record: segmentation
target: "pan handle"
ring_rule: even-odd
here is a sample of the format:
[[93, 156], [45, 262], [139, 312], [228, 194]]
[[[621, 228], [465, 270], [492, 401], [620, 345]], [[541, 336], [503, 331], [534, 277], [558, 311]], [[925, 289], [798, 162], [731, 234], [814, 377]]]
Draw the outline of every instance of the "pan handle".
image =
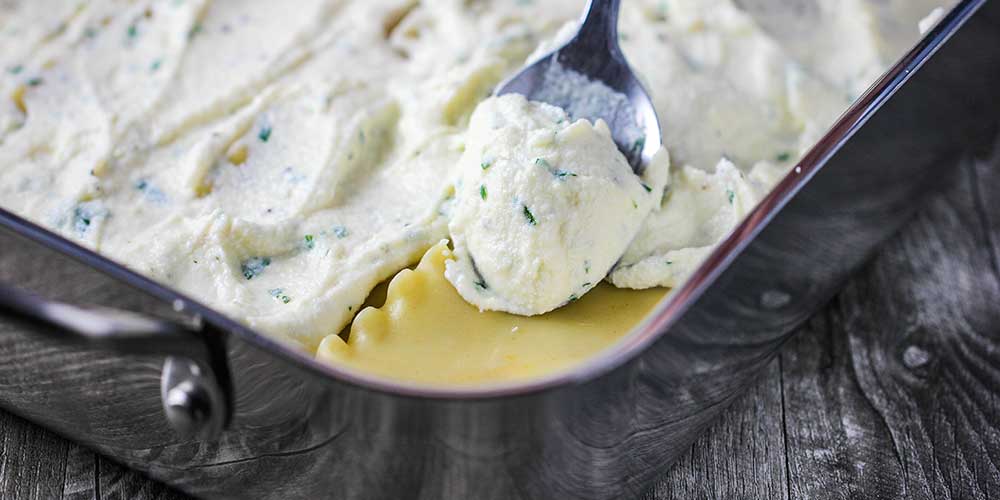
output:
[[98, 307], [85, 307], [49, 300], [0, 282], [0, 314], [43, 334], [69, 342], [76, 342], [99, 348], [108, 348], [130, 354], [166, 354], [161, 381], [161, 397], [165, 415], [172, 426], [182, 439], [214, 439], [228, 424], [231, 412], [228, 370], [224, 354], [207, 343], [199, 322], [192, 328], [173, 322], [122, 310]]

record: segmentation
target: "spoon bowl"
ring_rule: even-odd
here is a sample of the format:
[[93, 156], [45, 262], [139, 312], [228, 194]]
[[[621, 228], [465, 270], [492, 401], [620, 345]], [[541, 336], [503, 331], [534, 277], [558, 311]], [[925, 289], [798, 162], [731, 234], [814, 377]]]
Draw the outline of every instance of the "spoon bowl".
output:
[[563, 108], [573, 119], [604, 120], [610, 128], [614, 141], [636, 173], [641, 174], [661, 145], [659, 122], [651, 99], [631, 69], [619, 47], [617, 27], [620, 0], [591, 0], [586, 10], [578, 32], [565, 44], [526, 67], [497, 87], [495, 95], [514, 93], [521, 94], [530, 100], [543, 102]]

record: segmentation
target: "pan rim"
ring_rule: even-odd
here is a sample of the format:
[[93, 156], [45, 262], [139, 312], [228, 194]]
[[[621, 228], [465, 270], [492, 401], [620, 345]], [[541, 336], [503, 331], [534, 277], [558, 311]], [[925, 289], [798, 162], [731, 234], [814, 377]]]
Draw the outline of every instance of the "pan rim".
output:
[[531, 379], [485, 384], [448, 386], [394, 380], [319, 361], [313, 356], [247, 326], [189, 297], [173, 288], [146, 277], [94, 251], [73, 242], [0, 207], [0, 227], [63, 254], [191, 314], [197, 315], [216, 329], [231, 334], [294, 365], [358, 389], [393, 396], [433, 400], [487, 400], [528, 396], [591, 381], [620, 367], [639, 356], [651, 345], [669, 333], [670, 329], [745, 248], [828, 161], [913, 75], [946, 42], [985, 4], [986, 0], [962, 0], [932, 29], [841, 115], [825, 134], [710, 254], [681, 286], [663, 298], [639, 324], [611, 346], [574, 367]]

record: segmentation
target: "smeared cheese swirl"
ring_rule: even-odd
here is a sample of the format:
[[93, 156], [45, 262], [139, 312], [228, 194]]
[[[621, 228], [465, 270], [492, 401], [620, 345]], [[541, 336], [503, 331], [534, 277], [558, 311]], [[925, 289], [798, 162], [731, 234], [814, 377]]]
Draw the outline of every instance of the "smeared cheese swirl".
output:
[[[531, 241], [540, 252], [568, 252], [551, 291], [503, 279], [498, 269], [481, 262], [505, 301], [538, 311], [554, 307], [603, 278], [621, 287], [675, 286], [888, 63], [915, 40], [917, 20], [939, 2], [930, 0], [807, 0], [803, 9], [778, 9], [779, 2], [718, 0], [625, 1], [620, 27], [624, 51], [653, 96], [672, 163], [671, 178], [644, 178], [652, 196], [635, 180], [620, 183], [622, 166], [609, 157], [600, 124], [568, 123], [549, 127], [536, 124], [504, 132], [481, 130], [469, 118], [499, 81], [572, 30], [584, 0], [496, 2], [383, 0], [299, 0], [294, 7], [269, 0], [6, 0], [0, 8], [0, 204], [278, 338], [311, 352], [351, 322], [374, 286], [417, 261], [432, 245], [454, 233], [458, 267], [464, 255], [477, 257], [477, 230], [468, 217], [529, 221], [524, 211], [495, 212], [520, 195], [538, 224], [534, 234], [506, 225], [497, 235]], [[493, 172], [476, 171], [476, 151], [519, 161], [547, 160], [517, 194], [502, 182], [516, 169], [501, 162]], [[582, 217], [599, 218], [602, 228], [584, 226], [566, 211], [578, 194]], [[479, 183], [487, 188], [488, 204], [470, 208]], [[443, 327], [441, 343], [473, 326]], [[534, 134], [552, 131], [558, 139], [549, 146], [535, 141]], [[493, 150], [490, 140], [512, 133], [505, 150]], [[558, 171], [580, 170], [559, 191]], [[527, 204], [543, 193], [552, 211]], [[413, 357], [413, 371], [435, 361]], [[624, 257], [612, 269], [609, 261], [616, 252]], [[510, 343], [511, 353], [532, 347]], [[559, 230], [582, 237], [558, 239]], [[585, 240], [594, 253], [577, 252]], [[615, 204], [607, 213], [598, 204]]]

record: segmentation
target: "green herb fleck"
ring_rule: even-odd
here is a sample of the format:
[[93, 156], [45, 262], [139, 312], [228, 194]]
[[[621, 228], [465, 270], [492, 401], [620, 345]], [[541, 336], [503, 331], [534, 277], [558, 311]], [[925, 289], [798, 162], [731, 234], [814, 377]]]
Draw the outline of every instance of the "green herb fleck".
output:
[[128, 27], [127, 32], [127, 36], [131, 39], [133, 39], [137, 37], [138, 33], [137, 26], [133, 24]]
[[648, 185], [646, 183], [642, 182], [641, 184], [644, 189], [645, 189], [647, 193], [652, 192], [652, 188]]
[[270, 137], [272, 133], [272, 126], [265, 126], [260, 129], [258, 136], [259, 140], [263, 142], [268, 142]]
[[666, 20], [668, 12], [668, 4], [666, 0], [661, 0], [659, 3], [659, 16], [661, 21]]
[[492, 161], [487, 159], [485, 159], [480, 163], [481, 169], [485, 170], [492, 166]]
[[273, 297], [285, 304], [288, 304], [291, 300], [290, 296], [286, 295], [281, 287], [268, 290], [268, 293]]
[[23, 65], [18, 64], [8, 69], [8, 72], [13, 75], [17, 75], [23, 71]]
[[189, 40], [201, 33], [202, 29], [203, 28], [201, 23], [195, 23], [189, 31], [187, 36]]
[[84, 31], [83, 36], [89, 39], [92, 39], [96, 37], [98, 33], [97, 31], [98, 30], [93, 27], [87, 27]]
[[636, 156], [641, 154], [645, 146], [646, 139], [644, 135], [634, 141], [632, 145], [631, 151], [633, 156]]
[[584, 267], [585, 273], [589, 273], [591, 269], [591, 264], [589, 260], [585, 260], [584, 263]]
[[481, 278], [474, 282], [475, 286], [482, 291], [488, 290], [489, 289], [488, 285], [485, 281], [485, 280]]
[[735, 194], [733, 190], [727, 188], [726, 192], [728, 200], [730, 204], [734, 204], [733, 203], [735, 197]]
[[632, 200], [632, 204], [634, 209], [638, 209], [638, 205], [636, 201], [634, 200]]
[[359, 143], [362, 145], [364, 145], [366, 141], [366, 139], [365, 134], [363, 130], [360, 130], [359, 133]]
[[674, 263], [670, 260], [666, 260], [666, 265], [668, 265], [668, 266], [673, 264]]
[[157, 188], [148, 181], [144, 179], [140, 179], [135, 184], [135, 188], [143, 193], [148, 200], [159, 203], [165, 202], [167, 198], [164, 192]]
[[554, 177], [562, 179], [568, 177], [575, 177], [578, 175], [576, 173], [566, 170], [560, 169], [556, 169], [545, 159], [540, 157], [535, 159], [534, 163], [537, 165], [547, 169]]
[[583, 288], [587, 288], [591, 286], [592, 284], [591, 282], [587, 282], [582, 285]]
[[244, 277], [248, 280], [250, 280], [259, 275], [264, 271], [264, 269], [270, 265], [271, 261], [270, 257], [253, 257], [246, 260], [241, 263], [241, 271]]
[[161, 67], [162, 63], [162, 59], [156, 59], [151, 63], [150, 67], [150, 71], [154, 72], [158, 70]]
[[304, 237], [304, 244], [306, 248], [312, 250], [315, 246], [315, 241], [314, 236], [310, 234], [306, 234]]
[[567, 302], [573, 302], [577, 301], [579, 297], [575, 294], [571, 294], [569, 297]]
[[529, 225], [537, 226], [537, 221], [536, 219], [530, 210], [526, 205], [522, 205], [523, 210], [523, 214]]
[[74, 208], [74, 226], [77, 231], [83, 233], [88, 229], [92, 221], [92, 215], [87, 211], [80, 207]]
[[791, 153], [789, 152], [781, 152], [776, 156], [776, 160], [779, 162], [784, 162], [788, 161], [791, 157]]
[[33, 77], [27, 81], [27, 85], [32, 87], [36, 87], [42, 84], [44, 80], [40, 77]]
[[333, 234], [340, 239], [346, 238], [350, 234], [347, 228], [343, 226], [334, 226], [332, 229]]
[[108, 217], [109, 213], [100, 201], [90, 201], [81, 203], [74, 208], [73, 213], [73, 226], [76, 232], [82, 235], [87, 232], [90, 227], [96, 220]]
[[487, 201], [487, 189], [485, 185], [480, 185], [479, 192], [480, 196], [483, 201]]

